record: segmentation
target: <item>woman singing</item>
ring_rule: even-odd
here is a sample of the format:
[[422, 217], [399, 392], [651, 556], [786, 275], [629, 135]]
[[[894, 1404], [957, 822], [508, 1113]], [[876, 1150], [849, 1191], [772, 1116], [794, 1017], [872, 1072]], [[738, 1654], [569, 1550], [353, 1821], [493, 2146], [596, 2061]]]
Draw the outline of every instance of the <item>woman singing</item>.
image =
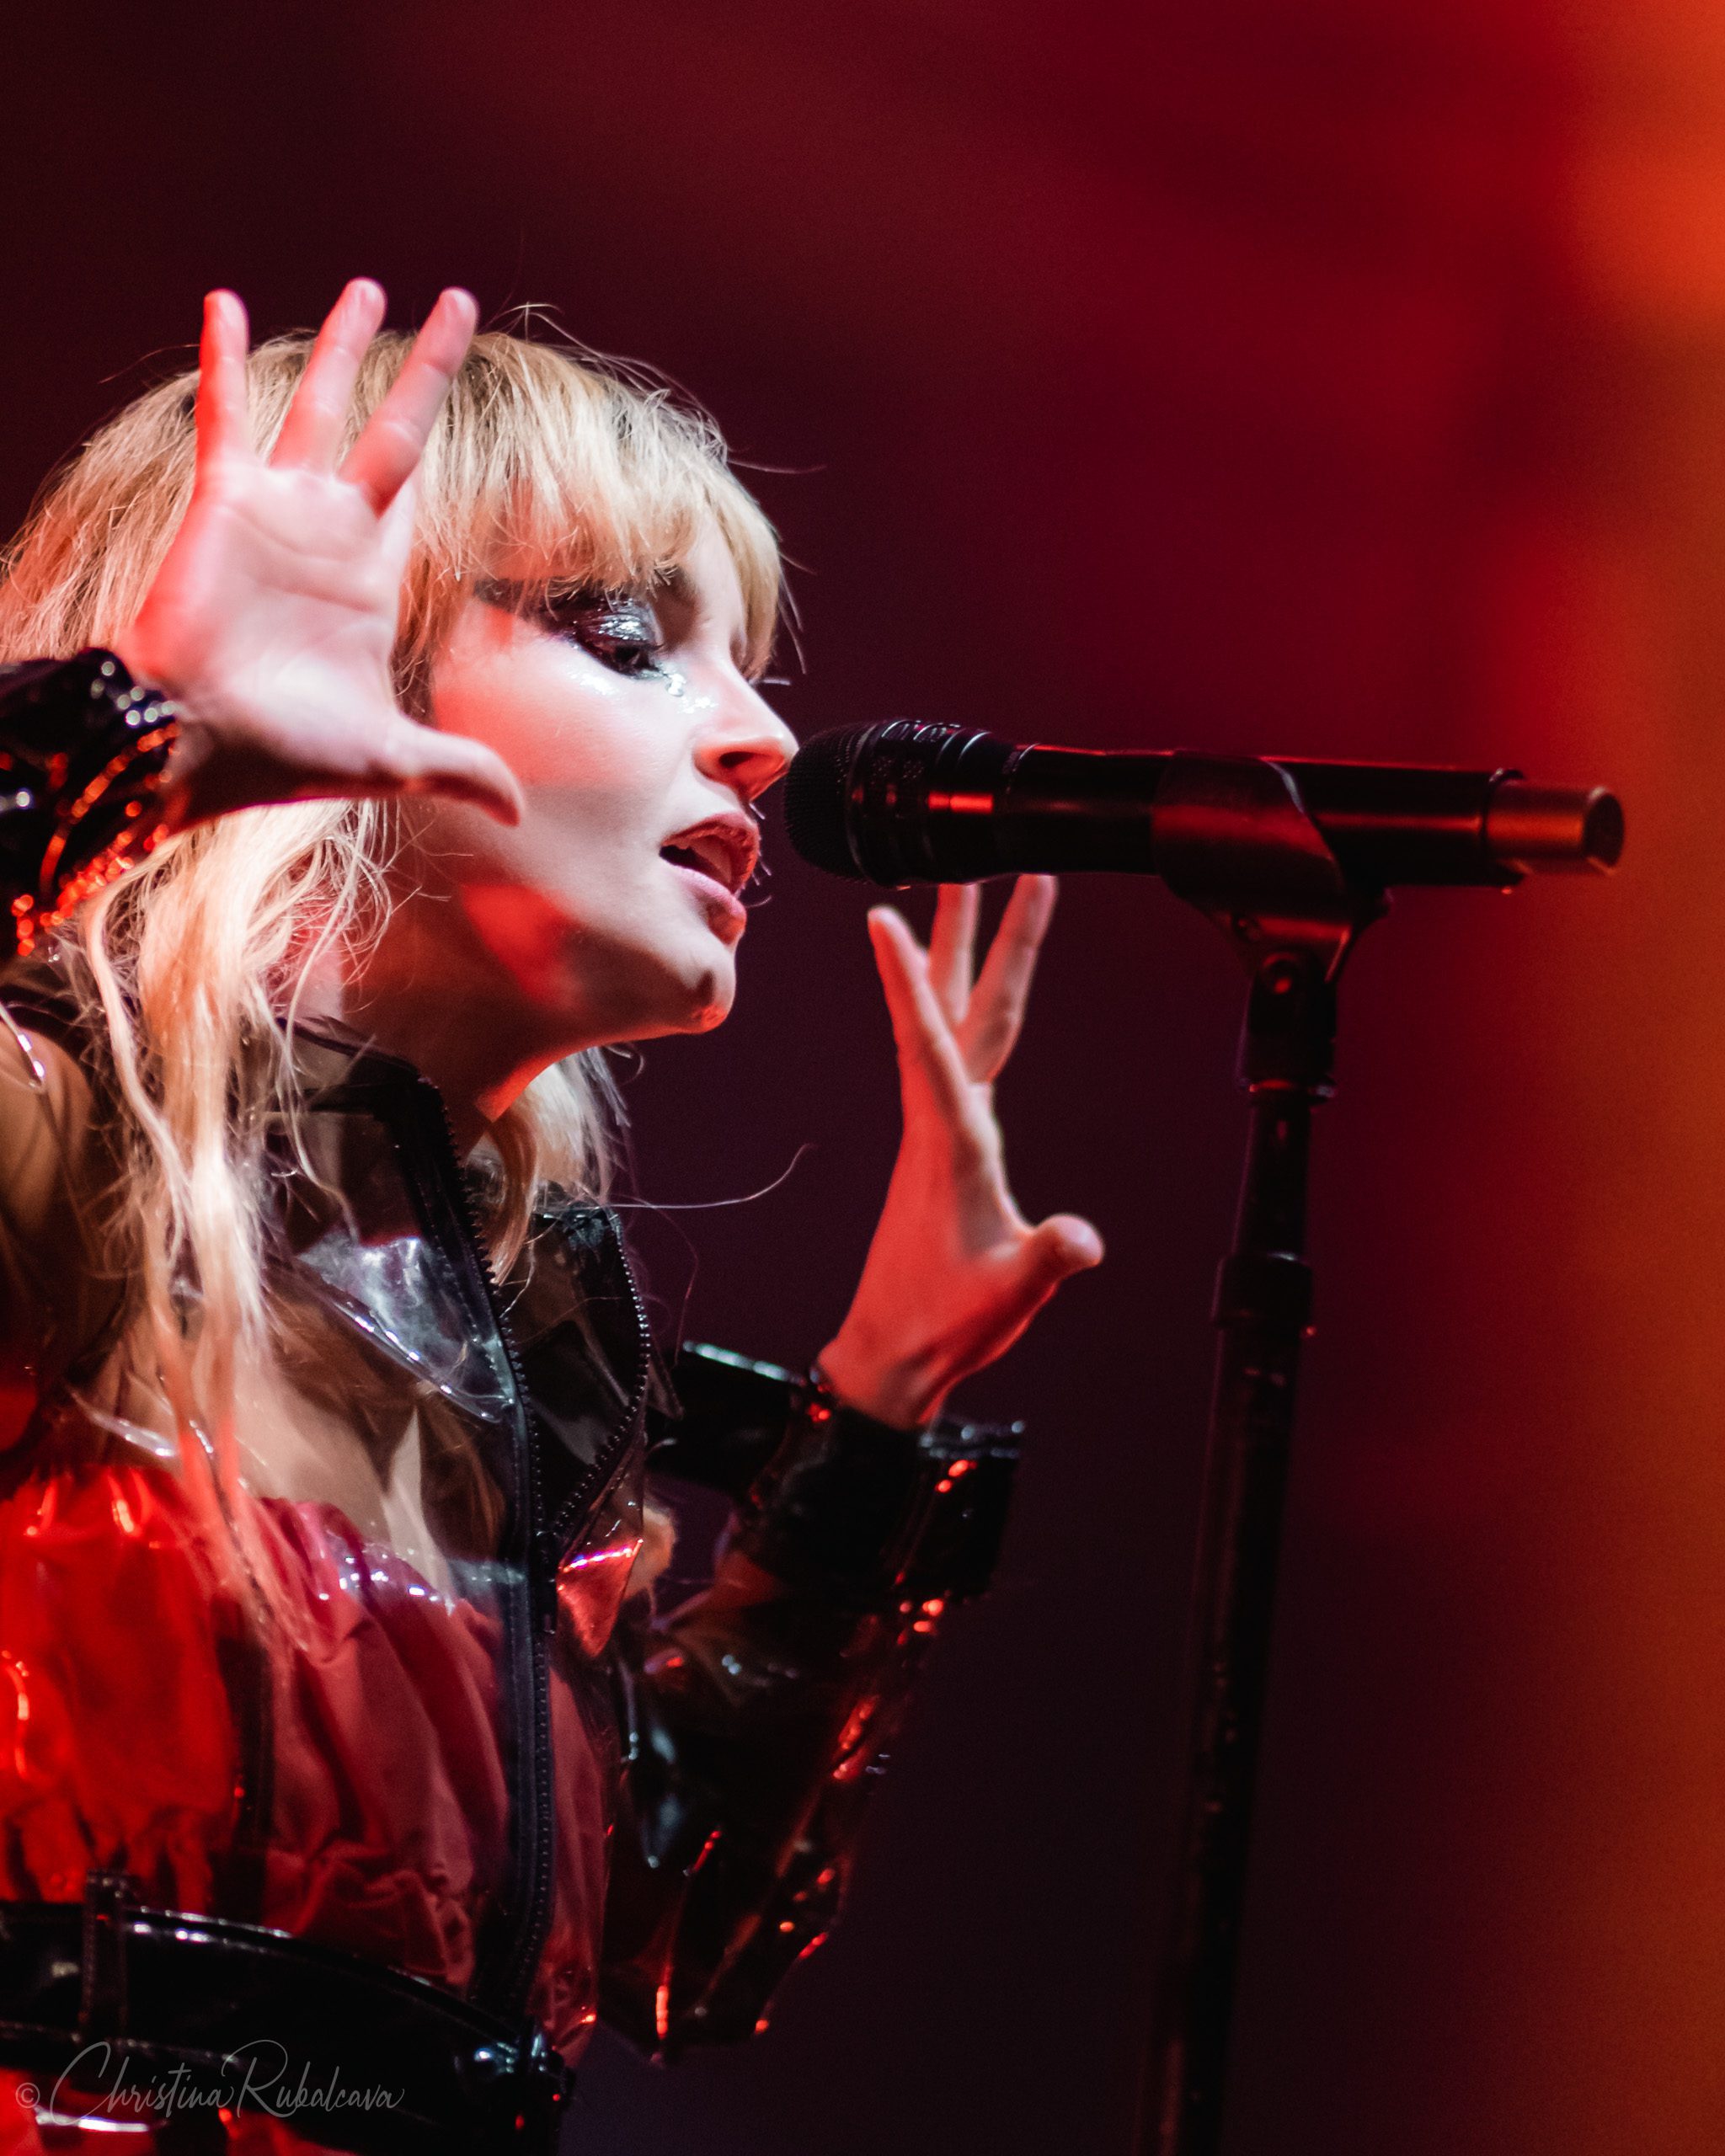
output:
[[[8, 557], [0, 614], [0, 860], [16, 951], [0, 978], [0, 1257], [10, 1418], [0, 1465], [0, 2148], [344, 2149], [385, 2156], [553, 2150], [572, 2067], [599, 2015], [658, 2055], [756, 2030], [778, 1978], [830, 1925], [869, 1775], [943, 1611], [986, 1584], [1012, 1463], [1009, 1435], [940, 1415], [950, 1387], [1000, 1354], [1065, 1276], [1101, 1255], [1084, 1222], [1025, 1223], [1007, 1187], [991, 1087], [1017, 1036], [1053, 887], [1025, 878], [973, 984], [974, 894], [943, 891], [927, 952], [889, 910], [870, 917], [900, 1059], [904, 1140], [854, 1303], [806, 1375], [699, 1348], [657, 1358], [606, 1191], [609, 1044], [715, 1027], [728, 1013], [757, 845], [755, 808], [794, 745], [754, 686], [772, 641], [779, 574], [772, 534], [708, 429], [665, 399], [557, 348], [475, 331], [472, 300], [446, 291], [414, 341], [382, 333], [382, 292], [355, 281], [311, 339], [248, 345], [239, 302], [211, 296], [197, 374], [164, 383], [109, 423], [54, 482]], [[649, 1474], [704, 1482], [735, 1506], [711, 1588], [665, 1613], [648, 1592], [669, 1540]]]

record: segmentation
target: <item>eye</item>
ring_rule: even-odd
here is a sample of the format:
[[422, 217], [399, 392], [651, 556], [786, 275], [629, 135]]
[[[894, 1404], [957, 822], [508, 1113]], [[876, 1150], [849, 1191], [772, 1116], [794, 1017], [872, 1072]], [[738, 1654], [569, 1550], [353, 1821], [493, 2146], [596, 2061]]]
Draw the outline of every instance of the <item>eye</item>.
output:
[[611, 670], [632, 678], [657, 678], [665, 642], [659, 619], [650, 602], [634, 595], [583, 590], [567, 594], [550, 593], [542, 605], [543, 616], [557, 633], [569, 636]]
[[476, 597], [534, 621], [554, 635], [569, 638], [611, 670], [628, 677], [660, 678], [663, 670], [658, 663], [665, 647], [664, 631], [650, 600], [633, 593], [590, 587], [553, 586], [547, 590], [501, 579], [486, 579], [475, 585]]

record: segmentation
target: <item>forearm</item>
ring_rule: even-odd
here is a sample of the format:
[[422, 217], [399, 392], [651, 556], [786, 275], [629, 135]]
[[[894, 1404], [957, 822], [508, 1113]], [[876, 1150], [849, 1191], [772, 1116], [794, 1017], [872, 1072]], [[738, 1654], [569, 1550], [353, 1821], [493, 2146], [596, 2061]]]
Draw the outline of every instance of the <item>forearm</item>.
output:
[[926, 1433], [887, 1430], [852, 1413], [835, 1415], [784, 1373], [732, 1363], [729, 1421], [699, 1408], [661, 1447], [661, 1465], [727, 1488], [779, 1429], [737, 1508], [713, 1588], [638, 1637], [621, 1688], [630, 1769], [609, 1913], [606, 2014], [637, 2042], [670, 2054], [692, 2042], [745, 2036], [759, 2024], [781, 1976], [829, 1929], [849, 1874], [864, 1806], [924, 1653], [949, 1609], [986, 1585], [1000, 1539], [1015, 1450], [1012, 1433], [951, 1422]]

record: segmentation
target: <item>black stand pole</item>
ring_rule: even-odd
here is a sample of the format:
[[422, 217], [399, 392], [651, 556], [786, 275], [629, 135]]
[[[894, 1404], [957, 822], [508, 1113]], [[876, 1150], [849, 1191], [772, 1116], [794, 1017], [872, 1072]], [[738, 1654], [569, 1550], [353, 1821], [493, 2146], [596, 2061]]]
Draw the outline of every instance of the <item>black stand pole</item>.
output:
[[1220, 1334], [1191, 1625], [1192, 1758], [1178, 1898], [1169, 1961], [1140, 2102], [1138, 2156], [1216, 2156], [1221, 2145], [1226, 2071], [1300, 1348], [1311, 1315], [1311, 1276], [1303, 1253], [1311, 1110], [1331, 1093], [1338, 977], [1356, 935], [1386, 909], [1381, 891], [1352, 889], [1285, 774], [1264, 763], [1181, 755], [1156, 797], [1156, 843], [1167, 883], [1215, 920], [1246, 958], [1251, 979], [1239, 1072], [1250, 1097], [1251, 1124], [1233, 1249], [1220, 1267], [1213, 1316]]

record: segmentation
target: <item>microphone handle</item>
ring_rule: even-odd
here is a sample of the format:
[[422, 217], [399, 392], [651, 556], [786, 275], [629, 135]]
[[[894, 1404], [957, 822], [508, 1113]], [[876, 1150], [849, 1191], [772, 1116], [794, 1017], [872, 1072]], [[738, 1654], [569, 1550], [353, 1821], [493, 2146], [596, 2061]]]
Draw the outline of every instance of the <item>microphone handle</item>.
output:
[[[1178, 751], [1100, 751], [1013, 744], [990, 734], [899, 724], [883, 729], [853, 771], [850, 825], [859, 862], [880, 883], [975, 880], [1014, 872], [1105, 871], [1157, 873], [1155, 795]], [[1509, 888], [1529, 872], [1590, 871], [1615, 865], [1624, 836], [1621, 807], [1607, 790], [1531, 786], [1518, 772], [1263, 757], [1285, 774], [1351, 881], [1368, 885], [1415, 884]]]

